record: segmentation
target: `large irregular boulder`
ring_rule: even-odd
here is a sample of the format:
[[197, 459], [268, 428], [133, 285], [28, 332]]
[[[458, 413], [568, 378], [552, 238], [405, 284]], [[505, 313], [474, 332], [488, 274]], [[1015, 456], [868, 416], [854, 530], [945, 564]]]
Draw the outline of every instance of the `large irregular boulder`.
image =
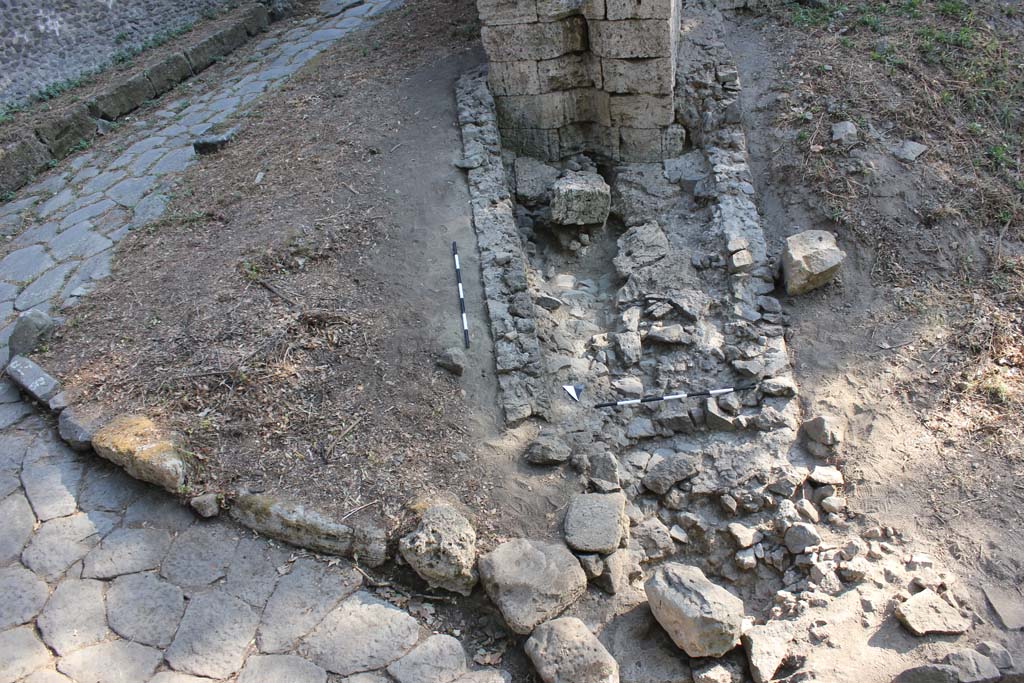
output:
[[569, 504], [564, 523], [565, 538], [568, 545], [578, 552], [607, 554], [612, 553], [618, 548], [624, 533], [628, 528], [629, 521], [625, 513], [625, 496], [620, 493], [605, 494], [592, 493], [577, 495]]
[[481, 579], [487, 594], [499, 609], [509, 627], [516, 633], [529, 634], [539, 624], [560, 613], [579, 598], [586, 590], [587, 578], [577, 558], [564, 545], [526, 539], [516, 539], [502, 544], [489, 553], [480, 557], [478, 564]]
[[136, 415], [126, 415], [115, 418], [94, 433], [92, 443], [97, 454], [123, 468], [133, 477], [159, 486], [176, 494], [186, 481], [187, 465], [177, 446], [174, 437], [158, 427], [147, 417]]
[[782, 257], [782, 266], [786, 290], [789, 295], [799, 295], [823, 286], [832, 280], [847, 254], [837, 247], [835, 236], [827, 231], [812, 230], [802, 232], [787, 238]]
[[656, 569], [644, 585], [651, 612], [675, 643], [691, 657], [720, 657], [735, 647], [740, 638], [744, 609], [742, 600], [707, 579], [699, 568], [676, 563], [668, 563]]
[[557, 223], [563, 225], [578, 225], [603, 224], [607, 218], [610, 206], [610, 188], [599, 174], [591, 172], [568, 172], [552, 184], [551, 217]]
[[416, 530], [400, 540], [399, 551], [407, 563], [432, 587], [436, 587], [469, 596], [478, 580], [476, 568], [476, 533], [469, 521], [449, 505], [435, 505], [426, 510]]
[[582, 621], [572, 616], [549, 621], [537, 627], [525, 644], [525, 650], [544, 683], [619, 683], [619, 670], [615, 660]]
[[930, 589], [924, 589], [896, 607], [895, 614], [898, 620], [915, 635], [920, 636], [931, 634], [960, 634], [966, 632], [972, 623], [962, 616], [959, 611]]

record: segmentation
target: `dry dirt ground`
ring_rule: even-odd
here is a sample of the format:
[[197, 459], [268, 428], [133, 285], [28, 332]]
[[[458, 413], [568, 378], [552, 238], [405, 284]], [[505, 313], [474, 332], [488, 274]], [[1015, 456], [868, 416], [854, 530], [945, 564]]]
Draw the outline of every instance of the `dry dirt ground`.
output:
[[[1024, 520], [1024, 249], [1024, 189], [1021, 143], [1024, 126], [1024, 22], [1009, 3], [912, 0], [904, 3], [867, 2], [811, 8], [793, 3], [765, 16], [734, 16], [729, 35], [744, 85], [744, 119], [767, 235], [778, 254], [787, 235], [809, 228], [835, 231], [849, 256], [837, 283], [810, 295], [784, 302], [793, 317], [792, 344], [799, 384], [810, 414], [825, 411], [843, 416], [850, 424], [841, 462], [855, 492], [851, 504], [927, 545], [974, 588], [976, 605], [988, 608], [980, 588], [994, 583], [1019, 592], [1024, 570], [1024, 548], [1019, 531]], [[929, 150], [914, 164], [896, 160], [889, 148], [907, 138], [926, 144]], [[848, 120], [859, 126], [859, 142], [849, 147], [831, 142], [831, 124]]]
[[[377, 26], [341, 41], [243, 117], [235, 143], [191, 168], [177, 188], [166, 220], [124, 240], [111, 279], [71, 315], [62, 336], [41, 361], [62, 376], [77, 397], [114, 410], [144, 412], [184, 433], [201, 470], [190, 491], [229, 492], [242, 485], [315, 504], [341, 517], [354, 513], [383, 518], [391, 528], [401, 524], [405, 502], [448, 493], [476, 512], [482, 532], [518, 529], [535, 516], [534, 492], [511, 482], [519, 461], [502, 445], [478, 447], [497, 432], [494, 370], [463, 172], [453, 166], [461, 147], [454, 106], [453, 80], [480, 61], [474, 3], [413, 2], [385, 16]], [[462, 246], [472, 341], [465, 377], [460, 381], [434, 366], [439, 352], [462, 343], [451, 251], [453, 239]]]

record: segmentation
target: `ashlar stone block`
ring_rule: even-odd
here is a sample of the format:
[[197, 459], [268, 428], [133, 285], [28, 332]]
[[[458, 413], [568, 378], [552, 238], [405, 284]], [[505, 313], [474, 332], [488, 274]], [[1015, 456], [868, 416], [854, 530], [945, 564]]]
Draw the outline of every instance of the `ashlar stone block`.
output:
[[603, 89], [611, 93], [628, 94], [671, 94], [674, 88], [675, 72], [675, 60], [669, 57], [649, 59], [601, 59], [602, 83]]
[[679, 0], [605, 0], [607, 19], [612, 20], [639, 19], [667, 19], [678, 15]]
[[511, 25], [532, 22], [536, 22], [538, 18], [536, 0], [477, 0], [477, 7], [481, 23], [485, 26]]
[[609, 110], [611, 125], [632, 128], [658, 128], [670, 125], [674, 120], [673, 98], [669, 96], [651, 95], [615, 95], [610, 97]]
[[562, 55], [587, 49], [587, 29], [585, 20], [580, 16], [573, 16], [559, 21], [497, 26], [484, 26], [481, 30], [481, 39], [486, 52], [491, 61], [510, 61], [552, 59]]
[[589, 21], [589, 38], [592, 51], [602, 58], [628, 59], [633, 58], [661, 58], [674, 54], [676, 32], [671, 29], [673, 19], [634, 19], [615, 21]]

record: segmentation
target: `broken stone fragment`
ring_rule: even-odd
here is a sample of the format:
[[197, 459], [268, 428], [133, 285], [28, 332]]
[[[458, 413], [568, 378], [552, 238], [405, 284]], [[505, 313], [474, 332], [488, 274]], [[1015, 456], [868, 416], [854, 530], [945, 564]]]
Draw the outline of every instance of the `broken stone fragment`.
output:
[[663, 259], [668, 255], [669, 247], [668, 239], [659, 223], [652, 221], [630, 228], [617, 240], [618, 254], [612, 259], [619, 276], [628, 277], [638, 271]]
[[959, 683], [958, 673], [955, 667], [944, 664], [926, 664], [903, 671], [893, 679], [893, 683]]
[[574, 172], [570, 171], [554, 182], [552, 186], [551, 212], [553, 221], [562, 225], [578, 225], [603, 224], [607, 218], [610, 206], [610, 188], [599, 174], [591, 172]]
[[618, 663], [580, 619], [573, 617], [565, 617], [550, 621], [539, 626], [525, 643], [524, 649], [544, 683], [619, 683]]
[[802, 428], [805, 434], [809, 439], [826, 446], [835, 446], [842, 442], [844, 435], [844, 429], [839, 419], [830, 415], [820, 415], [806, 421], [802, 424]]
[[693, 338], [685, 330], [682, 325], [677, 324], [669, 325], [659, 325], [652, 326], [648, 332], [646, 340], [666, 344], [678, 345], [693, 344]]
[[92, 448], [92, 439], [94, 434], [103, 423], [104, 419], [101, 411], [97, 408], [90, 408], [75, 406], [68, 406], [61, 412], [58, 422], [58, 431], [61, 437], [74, 451], [86, 451]]
[[641, 337], [637, 331], [617, 333], [612, 336], [622, 357], [623, 365], [628, 366], [632, 366], [639, 362], [642, 354]]
[[478, 580], [476, 568], [476, 533], [471, 523], [453, 507], [441, 504], [432, 506], [426, 510], [416, 530], [402, 538], [399, 543], [399, 551], [411, 568], [433, 588], [440, 588], [469, 596]]
[[844, 482], [844, 478], [840, 471], [834, 466], [815, 466], [807, 477], [814, 483], [820, 485], [842, 486]]
[[464, 373], [466, 362], [466, 356], [462, 349], [455, 347], [451, 347], [442, 352], [437, 361], [437, 365], [455, 375], [460, 376]]
[[970, 626], [970, 621], [962, 616], [959, 611], [930, 589], [925, 589], [897, 606], [895, 612], [897, 618], [913, 635], [922, 636], [934, 633], [943, 634], [960, 634], [966, 632]]
[[539, 465], [558, 464], [565, 462], [570, 458], [570, 451], [567, 445], [556, 435], [552, 433], [542, 433], [530, 444], [525, 453], [525, 459], [530, 463]]
[[792, 624], [788, 622], [771, 621], [764, 625], [753, 626], [743, 634], [742, 641], [750, 666], [751, 673], [755, 683], [766, 683], [771, 680], [789, 653], [789, 645], [792, 639]]
[[633, 582], [641, 578], [643, 574], [637, 553], [629, 549], [620, 549], [605, 558], [603, 571], [594, 580], [595, 585], [612, 595], [622, 592]]
[[855, 144], [858, 140], [858, 133], [856, 125], [850, 121], [843, 121], [832, 125], [831, 131], [832, 137], [832, 141], [847, 146]]
[[148, 417], [137, 415], [124, 415], [115, 418], [96, 431], [92, 439], [92, 444], [97, 454], [123, 468], [133, 477], [159, 486], [176, 494], [185, 483], [188, 469], [187, 463], [178, 448], [175, 436], [157, 427]]
[[16, 356], [10, 360], [6, 370], [8, 376], [22, 389], [34, 399], [39, 402], [46, 403], [61, 390], [59, 382], [31, 360], [23, 356]]
[[926, 151], [928, 147], [920, 143], [910, 140], [904, 140], [892, 149], [894, 156], [898, 159], [905, 162], [912, 163]]
[[630, 548], [642, 553], [642, 560], [648, 562], [664, 558], [675, 552], [675, 544], [668, 528], [658, 518], [649, 518], [631, 529]]
[[827, 284], [834, 278], [846, 255], [836, 244], [835, 236], [830, 231], [810, 230], [788, 237], [782, 257], [782, 267], [787, 293], [792, 296], [806, 293]]
[[661, 459], [650, 467], [642, 480], [644, 487], [656, 494], [663, 495], [679, 482], [687, 480], [695, 476], [699, 471], [700, 456], [682, 453], [676, 453]]
[[736, 431], [739, 427], [738, 423], [736, 418], [728, 415], [720, 408], [714, 397], [710, 397], [705, 400], [705, 423], [709, 429], [716, 431]]
[[220, 502], [217, 493], [207, 493], [193, 497], [189, 502], [190, 507], [198, 513], [201, 517], [210, 518], [217, 516], [220, 510]]
[[723, 588], [709, 581], [700, 569], [676, 563], [668, 563], [656, 569], [645, 585], [645, 591], [654, 617], [677, 645], [691, 657], [719, 657], [735, 647], [739, 640], [744, 614], [743, 602]]
[[560, 613], [579, 598], [586, 590], [587, 578], [577, 558], [563, 545], [527, 539], [516, 539], [502, 544], [479, 559], [478, 565], [481, 581], [489, 597], [501, 612], [510, 629], [519, 634], [529, 634], [538, 625]]
[[1001, 670], [1011, 670], [1015, 667], [1012, 655], [1004, 646], [997, 642], [993, 641], [983, 641], [975, 645], [975, 649], [982, 654], [989, 658], [996, 667]]
[[797, 388], [793, 379], [789, 377], [777, 377], [773, 378], [767, 378], [762, 381], [760, 385], [761, 390], [765, 395], [780, 397], [789, 397], [797, 395]]
[[814, 526], [809, 523], [798, 522], [791, 525], [787, 530], [785, 534], [785, 543], [790, 552], [794, 554], [801, 554], [808, 548], [816, 546], [821, 543], [821, 538]]
[[968, 649], [960, 649], [947, 654], [944, 660], [945, 663], [956, 668], [960, 683], [995, 683], [1001, 680], [1002, 673], [989, 658], [976, 650]]
[[612, 388], [622, 395], [633, 397], [641, 397], [643, 394], [643, 386], [642, 382], [639, 378], [628, 376], [616, 380], [612, 382]]
[[594, 493], [576, 495], [569, 504], [564, 523], [566, 543], [577, 552], [608, 554], [617, 550], [629, 523], [624, 511], [625, 505], [625, 497], [622, 493], [605, 494]]
[[748, 250], [744, 249], [731, 254], [728, 259], [728, 269], [729, 273], [744, 273], [750, 270], [754, 267], [754, 259], [752, 253]]

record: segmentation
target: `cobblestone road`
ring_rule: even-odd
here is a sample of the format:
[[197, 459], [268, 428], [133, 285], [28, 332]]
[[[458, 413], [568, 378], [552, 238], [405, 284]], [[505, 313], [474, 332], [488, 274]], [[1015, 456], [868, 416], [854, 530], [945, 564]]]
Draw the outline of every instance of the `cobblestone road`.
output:
[[[508, 676], [493, 669], [470, 671], [462, 644], [369, 591], [359, 570], [345, 562], [327, 562], [264, 539], [224, 520], [200, 520], [172, 497], [136, 481], [91, 453], [72, 452], [7, 380], [0, 381], [0, 637], [0, 682], [171, 683], [234, 681], [241, 683], [323, 683], [329, 680], [356, 683], [502, 683]], [[256, 46], [256, 58], [228, 74], [221, 83], [198, 97], [168, 103], [128, 134], [121, 154], [85, 153], [70, 161], [71, 171], [51, 173], [0, 208], [0, 224], [13, 243], [0, 265], [4, 344], [17, 311], [38, 307], [53, 311], [73, 304], [95, 281], [108, 275], [114, 244], [130, 230], [158, 219], [165, 209], [168, 180], [193, 162], [192, 139], [282, 81], [323, 50], [386, 7], [371, 3], [266, 38]]]

